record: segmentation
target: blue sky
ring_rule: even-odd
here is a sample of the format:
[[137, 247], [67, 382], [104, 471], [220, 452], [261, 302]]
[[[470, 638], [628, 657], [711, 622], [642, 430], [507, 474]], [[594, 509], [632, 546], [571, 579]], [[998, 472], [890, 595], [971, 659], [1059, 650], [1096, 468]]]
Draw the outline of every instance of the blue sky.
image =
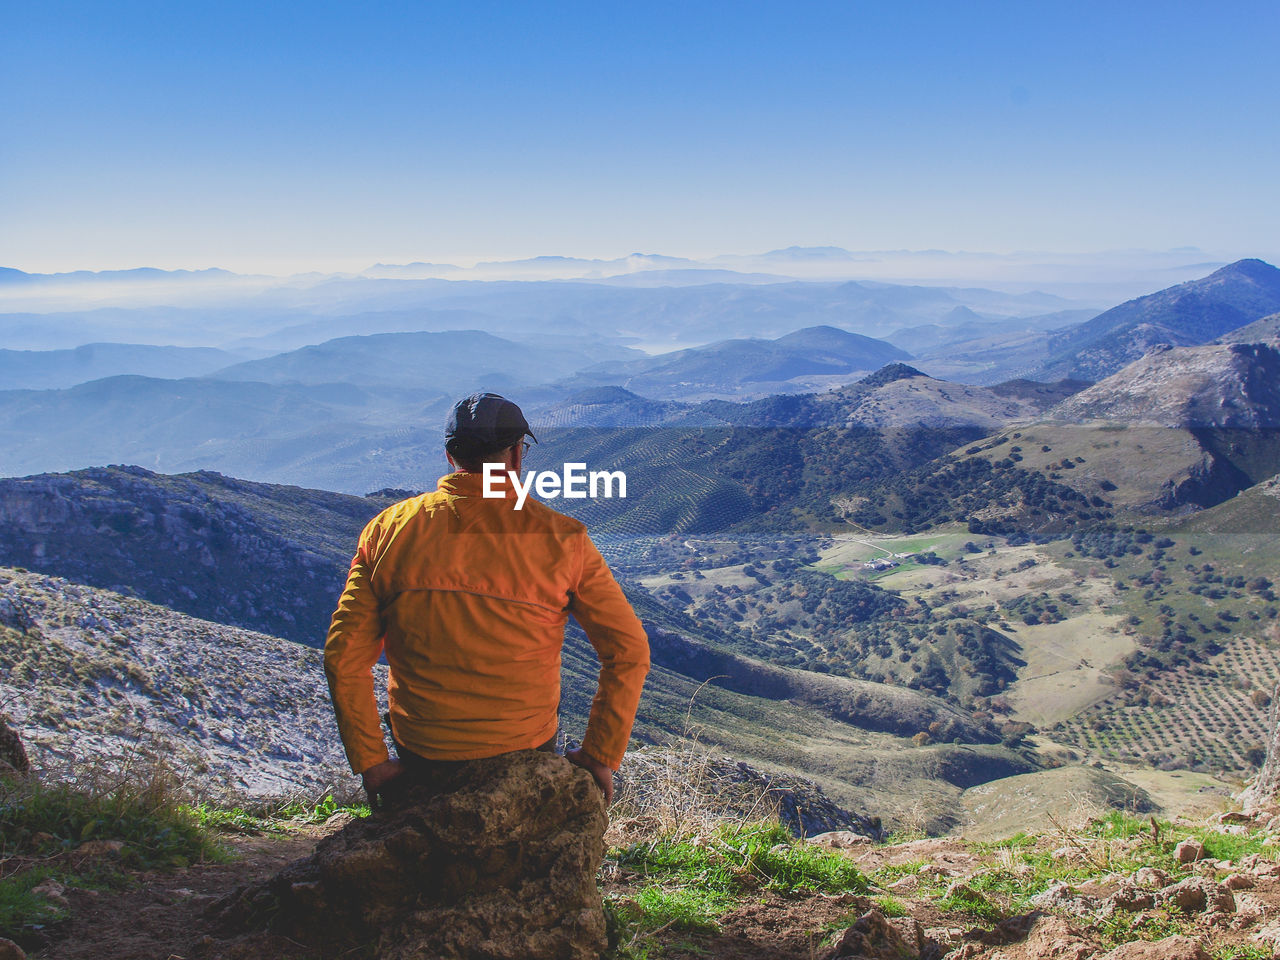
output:
[[1220, 256], [1280, 254], [1280, 126], [1275, 122], [1280, 4], [1267, 3], [604, 3], [29, 3], [6, 3], [0, 49], [0, 264], [33, 270], [157, 266], [282, 270], [358, 268], [376, 261], [502, 259], [548, 253], [612, 257], [638, 250], [696, 256], [805, 244], [837, 244], [851, 249], [1094, 250], [1196, 246]]

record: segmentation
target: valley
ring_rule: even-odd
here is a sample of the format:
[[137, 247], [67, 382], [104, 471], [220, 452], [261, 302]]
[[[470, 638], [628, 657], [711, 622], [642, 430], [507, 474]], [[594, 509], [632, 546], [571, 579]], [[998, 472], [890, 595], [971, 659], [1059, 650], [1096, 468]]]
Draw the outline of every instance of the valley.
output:
[[[386, 331], [303, 345], [184, 379], [124, 375], [51, 389], [0, 392], [0, 419], [14, 478], [0, 481], [0, 564], [5, 565], [5, 709], [50, 764], [69, 763], [87, 748], [118, 752], [143, 741], [180, 743], [195, 781], [255, 793], [315, 793], [350, 783], [329, 717], [318, 651], [358, 533], [370, 517], [446, 472], [431, 423], [472, 379], [525, 397], [539, 441], [528, 456], [534, 470], [572, 460], [628, 474], [628, 498], [554, 502], [587, 523], [648, 629], [655, 661], [634, 731], [635, 747], [713, 751], [781, 776], [806, 778], [835, 802], [899, 830], [982, 833], [998, 823], [1044, 824], [1065, 791], [1099, 805], [1208, 810], [1238, 788], [1263, 759], [1271, 692], [1280, 678], [1280, 548], [1278, 346], [1270, 340], [1212, 342], [1224, 322], [1191, 323], [1184, 314], [1219, 296], [1215, 314], [1267, 335], [1274, 267], [1242, 260], [1173, 295], [1153, 295], [1085, 322], [1069, 312], [1019, 326], [1015, 302], [968, 291], [1004, 319], [956, 307], [957, 294], [904, 288], [753, 290], [761, 338], [728, 338], [646, 359], [623, 338], [562, 336], [534, 347], [513, 333]], [[964, 358], [963, 344], [1064, 322], [1097, 360], [1101, 333], [1121, 338], [1134, 321], [1183, 332], [1092, 384], [1095, 366], [1062, 366], [1066, 379], [949, 380], [924, 372], [913, 355]], [[502, 308], [623, 301], [590, 288], [449, 287], [424, 279], [400, 292], [433, 290], [439, 306]], [[837, 301], [897, 313], [911, 337], [884, 340], [828, 324], [782, 333], [768, 315], [812, 294], [828, 313]], [[597, 667], [582, 632], [570, 625], [563, 662], [563, 734], [580, 733]], [[149, 363], [147, 351], [98, 352], [99, 362]], [[712, 291], [686, 287], [672, 303], [709, 305]], [[388, 297], [384, 280], [338, 285]], [[49, 358], [47, 377], [66, 376], [67, 357]]]

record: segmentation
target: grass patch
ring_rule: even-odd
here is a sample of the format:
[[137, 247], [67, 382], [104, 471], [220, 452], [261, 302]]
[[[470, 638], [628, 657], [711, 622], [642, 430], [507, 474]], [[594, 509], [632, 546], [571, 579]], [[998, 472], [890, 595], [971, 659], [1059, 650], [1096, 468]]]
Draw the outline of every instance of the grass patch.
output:
[[872, 898], [876, 905], [883, 915], [890, 918], [910, 916], [910, 911], [900, 899], [890, 895], [883, 895]]
[[317, 803], [294, 800], [283, 802], [270, 802], [256, 806], [240, 805], [229, 807], [206, 803], [193, 804], [187, 808], [196, 823], [205, 829], [230, 833], [284, 833], [303, 825], [323, 823], [338, 813], [347, 813], [359, 818], [370, 816], [370, 809], [366, 803], [341, 804], [330, 794]]
[[0, 937], [18, 940], [25, 939], [23, 934], [66, 919], [66, 912], [39, 894], [32, 893], [32, 889], [51, 876], [51, 871], [46, 869], [28, 871], [20, 875], [0, 880]]
[[749, 894], [763, 889], [783, 894], [865, 892], [869, 885], [866, 876], [841, 854], [796, 841], [779, 822], [749, 824], [723, 824], [704, 835], [670, 834], [612, 850], [609, 855], [621, 869], [639, 875], [639, 891], [629, 898], [617, 900], [610, 906], [612, 955], [620, 960], [643, 955], [635, 952], [646, 935], [669, 929], [691, 932], [715, 932], [719, 917]]
[[648, 878], [729, 893], [761, 888], [784, 893], [803, 891], [864, 893], [868, 886], [866, 878], [848, 859], [839, 854], [796, 841], [780, 823], [740, 825], [724, 824], [705, 837], [666, 837], [632, 845], [617, 852], [618, 866], [642, 873]]
[[174, 799], [170, 784], [161, 777], [144, 778], [139, 781], [125, 777], [86, 783], [43, 783], [33, 780], [0, 781], [0, 835], [5, 838], [4, 856], [48, 856], [73, 849], [92, 839], [123, 842], [119, 857], [124, 865], [140, 868], [177, 867], [196, 861], [221, 859], [225, 852], [201, 827], [195, 818]]

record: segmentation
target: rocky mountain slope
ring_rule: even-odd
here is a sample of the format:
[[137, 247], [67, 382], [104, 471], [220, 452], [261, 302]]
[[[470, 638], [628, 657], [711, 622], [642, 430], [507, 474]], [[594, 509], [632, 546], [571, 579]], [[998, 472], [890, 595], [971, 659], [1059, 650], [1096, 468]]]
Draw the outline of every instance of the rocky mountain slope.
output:
[[301, 795], [317, 798], [349, 778], [335, 728], [319, 651], [279, 638], [186, 616], [131, 597], [32, 573], [0, 568], [0, 701], [32, 751], [35, 764], [56, 776], [63, 764], [127, 755], [136, 750], [158, 752], [175, 760], [181, 776], [200, 794]]
[[0, 564], [28, 567], [87, 584], [130, 593], [181, 612], [314, 645], [321, 644], [361, 528], [390, 501], [244, 482], [210, 473], [167, 476], [132, 467], [106, 467], [69, 474], [0, 480]]
[[1257, 259], [1245, 259], [1229, 265], [1200, 280], [1188, 282], [1126, 302], [1049, 339], [1050, 357], [1035, 378], [1048, 379], [1068, 376], [1097, 380], [1119, 370], [1158, 344], [1186, 346], [1206, 343], [1280, 309], [1280, 269]]
[[1218, 342], [1231, 343], [1250, 343], [1280, 339], [1280, 313], [1274, 313], [1244, 326], [1231, 331], [1218, 338]]
[[1158, 349], [1133, 362], [1120, 372], [1063, 401], [1049, 412], [1050, 418], [1075, 422], [1102, 420], [1145, 426], [1253, 430], [1280, 427], [1280, 348], [1263, 343], [1236, 343], [1220, 345]]

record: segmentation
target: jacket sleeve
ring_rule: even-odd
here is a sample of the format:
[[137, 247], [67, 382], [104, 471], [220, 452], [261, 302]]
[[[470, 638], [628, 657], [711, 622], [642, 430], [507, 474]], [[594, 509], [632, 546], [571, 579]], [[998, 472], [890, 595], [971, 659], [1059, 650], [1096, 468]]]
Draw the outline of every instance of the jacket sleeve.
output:
[[595, 545], [584, 535], [582, 575], [569, 605], [569, 611], [583, 628], [597, 653], [601, 667], [582, 748], [591, 757], [615, 770], [620, 766], [629, 740], [643, 685], [650, 663], [648, 639], [642, 625]]
[[366, 528], [352, 563], [344, 591], [332, 619], [324, 650], [325, 671], [341, 738], [353, 772], [362, 773], [389, 757], [380, 725], [372, 669], [383, 649], [383, 632], [377, 598], [372, 589], [367, 551], [370, 529]]

